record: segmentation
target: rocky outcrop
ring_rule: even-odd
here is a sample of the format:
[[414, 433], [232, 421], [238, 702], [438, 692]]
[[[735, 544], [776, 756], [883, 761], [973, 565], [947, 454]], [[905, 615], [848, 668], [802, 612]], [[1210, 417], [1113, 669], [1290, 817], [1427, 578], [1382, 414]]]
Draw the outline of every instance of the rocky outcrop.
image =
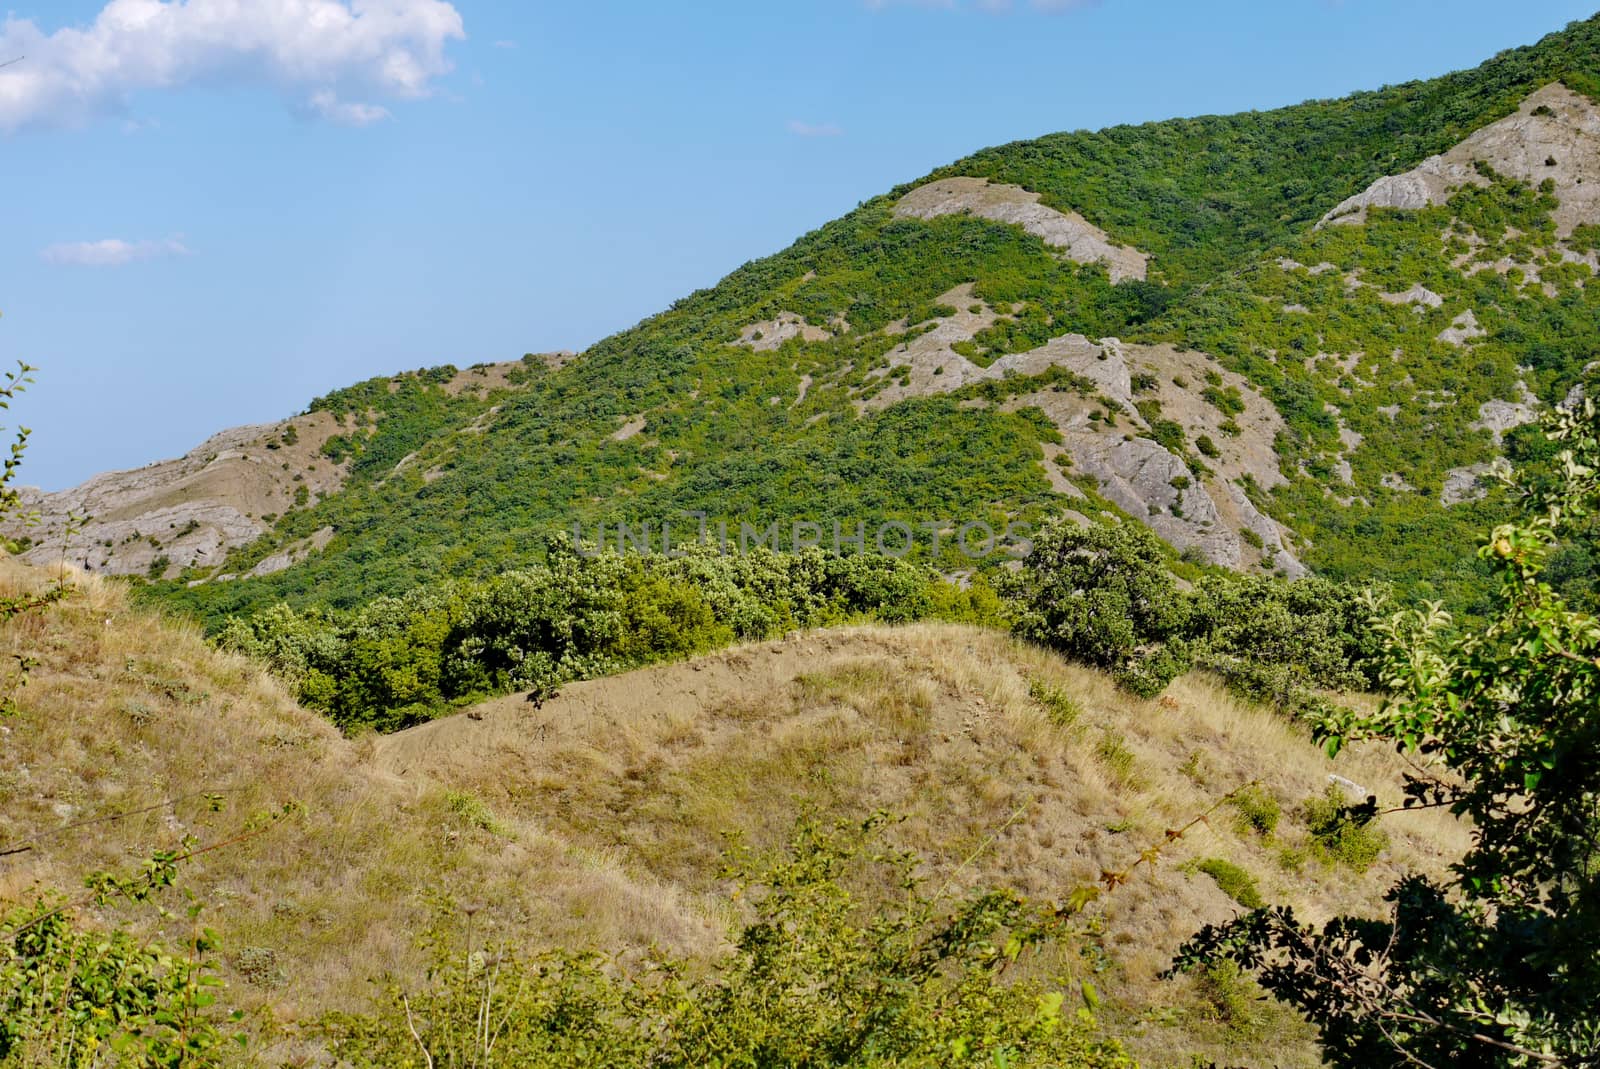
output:
[[1380, 479], [1380, 485], [1387, 489], [1399, 492], [1415, 492], [1417, 488], [1409, 483], [1401, 474], [1392, 472], [1383, 475]]
[[1497, 446], [1501, 445], [1505, 432], [1520, 426], [1534, 422], [1538, 419], [1539, 402], [1523, 382], [1518, 384], [1522, 396], [1518, 402], [1496, 399], [1485, 402], [1479, 406], [1479, 419], [1468, 425], [1473, 428], [1488, 430], [1492, 435]]
[[955, 351], [954, 345], [970, 340], [998, 320], [998, 312], [973, 296], [973, 287], [970, 283], [954, 287], [936, 298], [936, 303], [954, 309], [953, 314], [924, 323], [894, 325], [890, 332], [912, 335], [888, 354], [891, 369], [908, 371], [907, 382], [892, 381], [857, 406], [862, 410], [879, 409], [909, 397], [949, 392], [986, 376], [989, 372]]
[[1298, 578], [1307, 572], [1289, 547], [1285, 530], [1257, 509], [1244, 489], [1258, 470], [1266, 487], [1282, 481], [1271, 442], [1281, 419], [1266, 400], [1253, 395], [1253, 410], [1236, 417], [1242, 428], [1237, 438], [1207, 432], [1207, 417], [1175, 403], [1159, 417], [1182, 425], [1190, 443], [1205, 435], [1220, 455], [1204, 459], [1210, 474], [1203, 476], [1193, 458], [1181, 456], [1153, 438], [1151, 427], [1131, 404], [1107, 424], [1100, 396], [1115, 402], [1133, 398], [1126, 385], [1118, 392], [1117, 381], [1128, 382], [1130, 362], [1146, 375], [1155, 362], [1188, 355], [1204, 362], [1204, 354], [1176, 354], [1158, 347], [1123, 346], [1114, 339], [1105, 339], [1100, 348], [1107, 358], [1091, 357], [1093, 367], [1104, 370], [1095, 381], [1106, 389], [1092, 398], [1072, 391], [1047, 390], [1016, 397], [1007, 408], [1037, 407], [1052, 419], [1062, 436], [1061, 453], [1071, 458], [1071, 472], [1090, 481], [1097, 492], [1180, 550], [1193, 549], [1213, 563], [1240, 570], [1257, 566]]
[[1481, 328], [1475, 314], [1471, 309], [1455, 317], [1452, 321], [1451, 325], [1437, 335], [1437, 340], [1451, 345], [1460, 346], [1474, 339], [1486, 336], [1487, 332]]
[[1559, 205], [1553, 214], [1559, 237], [1568, 237], [1578, 224], [1600, 220], [1600, 106], [1558, 82], [1549, 84], [1529, 95], [1514, 114], [1480, 129], [1446, 152], [1429, 158], [1409, 172], [1379, 179], [1368, 188], [1338, 204], [1318, 225], [1364, 223], [1369, 207], [1417, 209], [1446, 202], [1452, 190], [1467, 185], [1487, 185], [1489, 181], [1476, 166], [1480, 160], [1497, 173], [1538, 187], [1549, 178]]
[[1040, 195], [1018, 186], [993, 183], [984, 178], [954, 177], [927, 183], [904, 195], [894, 208], [896, 216], [928, 220], [946, 215], [965, 213], [989, 220], [1018, 225], [1078, 263], [1105, 263], [1112, 281], [1146, 278], [1148, 256], [1135, 248], [1114, 243], [1106, 233], [1075, 212], [1061, 212], [1039, 203]]
[[780, 347], [783, 342], [795, 338], [811, 341], [823, 341], [835, 336], [832, 331], [810, 324], [801, 315], [785, 311], [777, 314], [773, 319], [750, 324], [743, 328], [735, 344], [744, 345], [756, 351], [773, 351]]
[[[972, 285], [961, 285], [936, 298], [955, 313], [926, 323], [895, 326], [907, 339], [887, 354], [888, 366], [877, 371], [868, 394], [856, 404], [861, 411], [882, 409], [908, 398], [949, 393], [978, 382], [1039, 375], [1055, 367], [1071, 372], [1080, 387], [1033, 392], [1011, 399], [1007, 408], [1037, 407], [1049, 417], [1062, 435], [1062, 444], [1044, 451], [1046, 473], [1056, 491], [1081, 496], [1063, 468], [1179, 549], [1192, 548], [1214, 563], [1234, 568], [1260, 567], [1298, 577], [1306, 572], [1289, 547], [1286, 530], [1259, 511], [1243, 488], [1250, 484], [1266, 491], [1283, 482], [1275, 441], [1286, 426], [1275, 408], [1236, 374], [1225, 370], [1206, 354], [1165, 345], [1131, 345], [1114, 338], [1090, 339], [1080, 334], [1062, 334], [1031, 350], [1003, 355], [984, 368], [954, 349], [1000, 318], [998, 312], [973, 296]], [[1179, 426], [1192, 454], [1183, 457], [1158, 441], [1141, 407], [1156, 419]], [[1230, 418], [1202, 396], [1202, 389], [1212, 378], [1244, 407]], [[1192, 452], [1204, 438], [1208, 451], [1203, 460]]]
[[1437, 308], [1443, 305], [1443, 297], [1419, 283], [1402, 292], [1382, 292], [1377, 295], [1386, 303], [1397, 304], [1408, 304], [1430, 308]]
[[314, 552], [324, 549], [332, 540], [335, 530], [331, 527], [323, 527], [304, 539], [299, 540], [277, 553], [271, 555], [258, 562], [248, 574], [252, 576], [264, 576], [283, 570], [307, 558]]
[[1440, 504], [1446, 507], [1465, 502], [1481, 499], [1487, 495], [1486, 478], [1496, 469], [1493, 463], [1480, 463], [1453, 469], [1447, 473], [1440, 495]]
[[[322, 446], [341, 426], [330, 412], [314, 412], [280, 422], [234, 428], [213, 436], [184, 456], [130, 470], [103, 473], [74, 488], [53, 493], [22, 489], [22, 512], [36, 515], [36, 524], [8, 523], [3, 533], [33, 543], [21, 556], [30, 563], [43, 564], [63, 559], [93, 572], [123, 575], [175, 576], [187, 567], [211, 568], [220, 564], [230, 550], [249, 543], [268, 530], [276, 516], [338, 490], [346, 472], [321, 453]], [[72, 517], [89, 517], [80, 525]]]

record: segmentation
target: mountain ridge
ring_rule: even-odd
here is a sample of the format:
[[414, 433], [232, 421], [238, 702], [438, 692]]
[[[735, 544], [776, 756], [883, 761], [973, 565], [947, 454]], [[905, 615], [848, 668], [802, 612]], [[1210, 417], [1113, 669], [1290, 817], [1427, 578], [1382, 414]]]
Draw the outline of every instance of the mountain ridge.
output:
[[[482, 574], [532, 561], [553, 532], [605, 521], [660, 523], [690, 512], [737, 522], [1009, 524], [1067, 509], [1085, 518], [1148, 523], [1191, 565], [1396, 581], [1404, 592], [1471, 606], [1484, 581], [1467, 551], [1499, 502], [1489, 473], [1496, 456], [1537, 460], [1537, 444], [1519, 428], [1575, 393], [1600, 346], [1593, 320], [1596, 236], [1582, 179], [1600, 166], [1585, 132], [1539, 182], [1542, 129], [1588, 128], [1600, 82], [1600, 20], [1590, 19], [1464, 73], [1280, 109], [1059, 134], [987, 149], [901, 186], [566, 362], [529, 361], [467, 398], [448, 394], [453, 367], [372, 380], [316, 401], [306, 415], [332, 414], [339, 423], [318, 454], [343, 473], [338, 488], [274, 517], [267, 532], [225, 553], [155, 568], [155, 547], [102, 566], [161, 577], [151, 594], [212, 621], [281, 601], [349, 607], [442, 574]], [[1397, 206], [1370, 192], [1416, 186], [1405, 176], [1454, 151], [1453, 171]], [[1521, 179], [1478, 157], [1522, 151]], [[1376, 204], [1328, 226], [1318, 224], [1364, 195]], [[948, 571], [965, 565], [925, 543], [918, 550]], [[1393, 541], [1392, 554], [1365, 552], [1375, 536]]]

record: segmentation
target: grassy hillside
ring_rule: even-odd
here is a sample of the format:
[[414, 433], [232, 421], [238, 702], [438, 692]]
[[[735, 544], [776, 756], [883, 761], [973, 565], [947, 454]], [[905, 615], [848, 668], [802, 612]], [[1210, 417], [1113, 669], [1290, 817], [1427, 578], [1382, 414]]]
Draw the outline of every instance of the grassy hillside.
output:
[[[1297, 729], [1195, 675], [1178, 681], [1159, 703], [1133, 700], [1102, 676], [991, 631], [934, 625], [807, 632], [663, 667], [568, 686], [538, 707], [515, 695], [396, 735], [349, 740], [294, 704], [252, 664], [208, 648], [195, 629], [130, 606], [119, 586], [80, 575], [65, 602], [5, 629], [1, 653], [29, 652], [40, 660], [0, 730], [0, 849], [26, 848], [0, 857], [0, 905], [78, 886], [86, 870], [125, 868], [193, 833], [203, 845], [230, 837], [249, 816], [294, 801], [301, 810], [260, 837], [194, 858], [181, 872], [223, 938], [222, 973], [266, 1064], [299, 1064], [321, 1044], [310, 1025], [324, 1010], [364, 1008], [380, 974], [421, 983], [424, 933], [529, 946], [597, 947], [635, 959], [652, 943], [705, 962], [725, 952], [728, 930], [743, 914], [717, 862], [730, 832], [758, 850], [780, 844], [801, 811], [858, 820], [881, 808], [904, 818], [888, 828], [889, 844], [922, 851], [933, 887], [1006, 886], [1047, 900], [1132, 861], [1147, 847], [1245, 782], [1260, 780], [1246, 803], [1227, 806], [1091, 912], [1075, 939], [1046, 964], [1069, 987], [1089, 979], [1103, 996], [1102, 1025], [1154, 1066], [1189, 1066], [1194, 1052], [1241, 1064], [1316, 1065], [1308, 1030], [1225, 973], [1172, 981], [1157, 978], [1180, 942], [1203, 923], [1230, 917], [1257, 893], [1313, 917], [1379, 910], [1381, 893], [1401, 870], [1438, 871], [1465, 846], [1459, 825], [1434, 813], [1386, 817], [1376, 859], [1313, 831], [1333, 771], [1397, 804], [1401, 767], [1389, 754], [1352, 749], [1332, 763]], [[7, 565], [0, 597], [39, 583], [39, 576]], [[141, 911], [132, 919], [179, 937], [187, 923], [179, 910], [164, 923]], [[85, 911], [89, 924], [119, 920], [116, 908]]]

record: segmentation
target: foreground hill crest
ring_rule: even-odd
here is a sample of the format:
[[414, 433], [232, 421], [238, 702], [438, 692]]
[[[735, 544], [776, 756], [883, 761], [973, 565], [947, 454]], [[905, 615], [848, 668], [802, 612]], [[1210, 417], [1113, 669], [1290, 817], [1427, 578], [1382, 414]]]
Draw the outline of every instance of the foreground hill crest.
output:
[[[211, 647], [192, 628], [131, 606], [121, 584], [74, 574], [71, 595], [29, 626], [0, 634], [0, 655], [36, 654], [39, 662], [0, 733], [0, 846], [31, 844], [0, 868], [0, 900], [30, 900], [40, 888], [80, 888], [83, 873], [173, 847], [187, 833], [212, 843], [250, 815], [296, 800], [299, 812], [267, 835], [195, 858], [182, 871], [221, 934], [228, 1004], [245, 1010], [263, 1064], [295, 1064], [311, 1052], [292, 1026], [365, 1005], [374, 975], [416, 980], [429, 965], [415, 937], [473, 902], [479, 937], [526, 947], [606, 948], [631, 962], [655, 945], [705, 961], [727, 951], [725, 933], [738, 908], [719, 873], [730, 830], [756, 850], [782, 843], [802, 808], [852, 821], [880, 808], [903, 814], [890, 844], [927, 854], [930, 880], [952, 890], [998, 885], [1045, 897], [1128, 862], [1140, 848], [1253, 777], [1288, 814], [1339, 775], [1398, 805], [1400, 762], [1378, 748], [1329, 758], [1274, 712], [1238, 703], [1210, 679], [1185, 677], [1162, 704], [1131, 699], [1106, 677], [994, 632], [944, 624], [803, 632], [678, 663], [570, 685], [540, 707], [515, 694], [383, 739], [342, 737], [323, 717], [298, 707], [259, 666]], [[1381, 908], [1381, 889], [1403, 869], [1440, 870], [1464, 845], [1455, 822], [1433, 813], [1397, 829], [1393, 847], [1365, 874], [1313, 864], [1289, 873], [1276, 856], [1310, 841], [1300, 818], [1286, 814], [1272, 839], [1224, 818], [1184, 841], [1163, 865], [1108, 900], [1102, 926], [1070, 960], [1118, 964], [1093, 975], [1116, 1033], [1131, 1035], [1150, 1065], [1185, 1059], [1194, 1049], [1239, 1056], [1242, 1041], [1287, 1067], [1317, 1065], [1309, 1028], [1286, 1014], [1275, 1019], [1270, 1041], [1244, 1040], [1205, 1017], [1208, 995], [1193, 983], [1157, 977], [1198, 924], [1235, 915], [1238, 903], [1200, 863], [1226, 857], [1311, 917]], [[0, 560], [0, 597], [38, 588], [40, 573]], [[180, 909], [168, 918], [134, 914], [176, 946], [190, 930]], [[115, 902], [98, 914], [108, 924], [125, 916]]]

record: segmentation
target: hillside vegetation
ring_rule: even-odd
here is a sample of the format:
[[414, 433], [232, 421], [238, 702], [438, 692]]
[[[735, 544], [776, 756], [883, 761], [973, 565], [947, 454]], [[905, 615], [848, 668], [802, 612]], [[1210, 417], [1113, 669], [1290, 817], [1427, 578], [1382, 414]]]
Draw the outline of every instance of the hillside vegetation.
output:
[[[271, 1065], [321, 1048], [324, 1010], [367, 1011], [383, 976], [414, 990], [431, 958], [422, 936], [539, 948], [599, 949], [628, 962], [653, 945], [697, 963], [717, 960], [743, 910], [718, 864], [730, 833], [756, 852], [783, 846], [800, 815], [858, 821], [880, 809], [902, 816], [881, 834], [926, 858], [922, 876], [954, 897], [993, 885], [1049, 900], [1134, 861], [1145, 848], [1250, 780], [1260, 784], [1169, 848], [1160, 863], [1105, 898], [1037, 968], [1074, 992], [1086, 980], [1100, 992], [1102, 1026], [1153, 1065], [1188, 1065], [1191, 1050], [1316, 1065], [1309, 1030], [1254, 998], [1239, 977], [1158, 979], [1179, 944], [1203, 922], [1233, 916], [1243, 887], [1296, 904], [1311, 917], [1377, 909], [1382, 887], [1402, 871], [1438, 871], [1465, 846], [1450, 820], [1425, 816], [1388, 820], [1377, 856], [1341, 860], [1337, 841], [1312, 834], [1331, 771], [1398, 803], [1400, 763], [1371, 749], [1329, 760], [1297, 729], [1196, 676], [1178, 681], [1162, 702], [1131, 700], [1105, 677], [994, 633], [951, 625], [804, 632], [784, 641], [735, 647], [694, 661], [568, 686], [538, 707], [516, 695], [383, 739], [342, 739], [320, 716], [300, 710], [252, 663], [210, 649], [193, 628], [152, 617], [103, 580], [76, 575], [66, 600], [4, 633], [7, 650], [32, 650], [38, 661], [4, 730], [0, 838], [0, 898], [18, 903], [43, 888], [70, 890], [89, 870], [122, 870], [192, 834], [203, 844], [230, 837], [250, 816], [296, 802], [296, 811], [260, 836], [186, 861], [180, 876], [221, 938], [215, 961], [257, 1053]], [[108, 906], [86, 912], [90, 925], [127, 919], [181, 942], [190, 921]], [[41, 579], [8, 566], [6, 593]]]
[[[1496, 456], [1538, 461], [1534, 415], [1570, 397], [1597, 356], [1593, 201], [1600, 150], [1593, 93], [1600, 84], [1600, 21], [1588, 20], [1466, 73], [1272, 111], [1062, 134], [990, 148], [892, 191], [579, 355], [378, 378], [314, 401], [319, 474], [338, 478], [251, 522], [271, 530], [220, 557], [173, 516], [118, 516], [128, 531], [81, 533], [69, 559], [165, 579], [150, 593], [217, 626], [277, 603], [350, 609], [441, 576], [483, 577], [541, 561], [556, 532], [624, 521], [686, 536], [699, 522], [791, 536], [794, 522], [817, 523], [824, 546], [897, 520], [911, 527], [917, 554], [949, 570], [999, 567], [1003, 551], [973, 562], [956, 551], [957, 529], [978, 522], [998, 533], [1067, 508], [1089, 518], [1132, 518], [1148, 525], [1191, 565], [1395, 582], [1403, 597], [1437, 597], [1471, 612], [1489, 592], [1488, 572], [1470, 558], [1471, 534], [1506, 507], [1485, 475]], [[301, 457], [272, 457], [290, 486], [314, 475]], [[43, 499], [52, 516], [80, 499]]]

